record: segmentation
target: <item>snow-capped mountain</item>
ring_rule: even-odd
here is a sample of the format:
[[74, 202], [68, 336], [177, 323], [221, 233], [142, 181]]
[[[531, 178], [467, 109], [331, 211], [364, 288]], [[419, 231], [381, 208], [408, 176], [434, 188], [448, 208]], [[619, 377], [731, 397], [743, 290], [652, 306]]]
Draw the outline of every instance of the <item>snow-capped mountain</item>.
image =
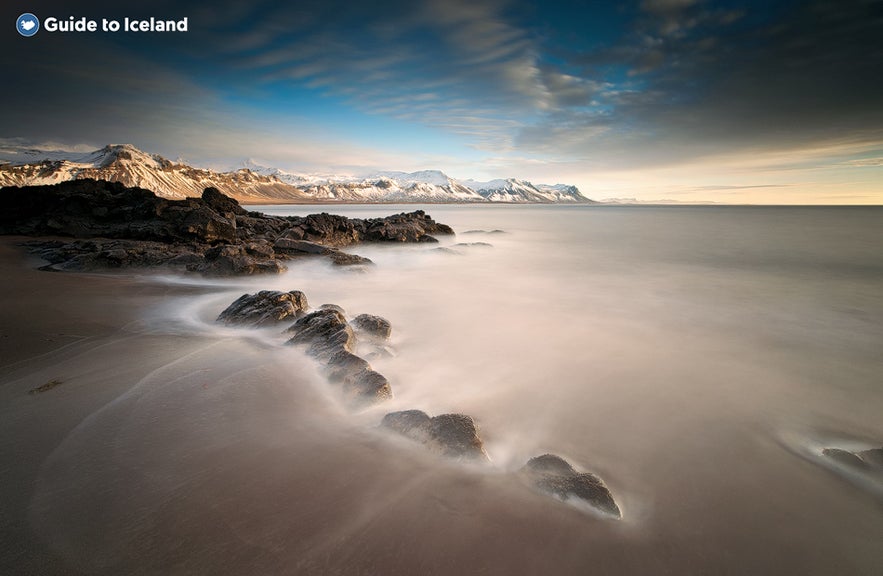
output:
[[554, 203], [563, 202], [590, 202], [579, 191], [576, 186], [561, 184], [552, 185], [534, 184], [530, 182], [511, 178], [494, 180], [487, 182], [477, 182], [473, 180], [463, 182], [485, 199], [494, 202]]
[[43, 152], [33, 150], [23, 153], [6, 150], [0, 151], [0, 186], [16, 186], [50, 184], [77, 179], [90, 178], [120, 182], [128, 186], [137, 186], [151, 190], [164, 197], [176, 199], [199, 196], [206, 187], [214, 186], [226, 194], [247, 202], [279, 200], [308, 200], [301, 191], [272, 177], [256, 174], [246, 169], [222, 173], [172, 162], [158, 155], [147, 154], [131, 145], [109, 145], [88, 154], [59, 151]]
[[110, 145], [90, 153], [7, 148], [0, 149], [0, 186], [16, 186], [50, 184], [73, 179], [92, 178], [119, 182], [148, 189], [168, 198], [181, 198], [200, 195], [205, 188], [212, 186], [244, 203], [301, 202], [371, 202], [394, 203], [419, 202], [430, 203], [507, 202], [531, 203], [590, 202], [572, 185], [535, 185], [529, 182], [513, 179], [480, 182], [456, 180], [437, 170], [413, 172], [381, 172], [363, 176], [339, 176], [295, 174], [264, 166], [252, 159], [231, 170], [224, 172], [192, 167], [182, 162], [172, 162], [158, 155], [145, 153], [131, 145]]

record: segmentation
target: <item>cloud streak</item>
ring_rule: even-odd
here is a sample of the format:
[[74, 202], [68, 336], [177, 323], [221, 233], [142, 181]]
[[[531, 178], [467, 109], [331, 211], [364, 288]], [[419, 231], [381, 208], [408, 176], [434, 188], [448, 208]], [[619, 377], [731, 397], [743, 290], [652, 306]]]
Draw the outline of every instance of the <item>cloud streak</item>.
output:
[[[508, 0], [396, 0], [379, 4], [308, 0], [295, 3], [221, 1], [208, 7], [181, 0], [151, 4], [151, 12], [190, 16], [192, 32], [161, 44], [151, 36], [40, 37], [25, 50], [17, 37], [0, 36], [0, 65], [33, 71], [15, 89], [4, 92], [0, 120], [10, 136], [77, 142], [131, 141], [162, 150], [197, 150], [201, 142], [214, 156], [259, 154], [261, 143], [300, 158], [318, 159], [285, 143], [279, 127], [286, 126], [294, 140], [312, 139], [332, 157], [332, 142], [352, 152], [351, 158], [394, 157], [393, 151], [431, 146], [434, 134], [449, 147], [423, 155], [449, 157], [461, 165], [478, 157], [493, 158], [500, 170], [549, 168], [606, 171], [649, 169], [714, 161], [729, 166], [787, 165], [806, 170], [814, 162], [875, 171], [883, 148], [883, 50], [878, 35], [883, 26], [881, 2], [858, 0], [802, 3], [694, 0], [638, 0], [609, 7], [587, 3]], [[840, 142], [853, 142], [849, 156], [813, 154], [812, 150], [834, 150]], [[86, 1], [77, 9], [95, 17], [108, 8]], [[134, 17], [148, 7], [113, 8]], [[372, 145], [385, 147], [386, 155], [364, 154]]]

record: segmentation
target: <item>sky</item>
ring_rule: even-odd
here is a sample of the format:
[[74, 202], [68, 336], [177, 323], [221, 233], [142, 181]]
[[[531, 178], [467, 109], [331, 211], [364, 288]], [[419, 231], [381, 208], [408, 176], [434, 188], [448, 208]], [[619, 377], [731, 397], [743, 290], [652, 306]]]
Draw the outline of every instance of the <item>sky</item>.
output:
[[[6, 75], [0, 95], [0, 145], [94, 149], [109, 143], [131, 143], [146, 151], [201, 166], [227, 170], [248, 160], [294, 172], [356, 174], [380, 170], [442, 170], [456, 179], [514, 177], [540, 183], [574, 183], [589, 198], [791, 204], [883, 204], [883, 0], [787, 1], [636, 0], [631, 2], [479, 0], [311, 1], [160, 1], [144, 3], [9, 1], [0, 9], [6, 27], [0, 35], [0, 63]], [[50, 32], [44, 28], [30, 38], [19, 35], [15, 22], [26, 11], [42, 19], [188, 19], [188, 32]]]

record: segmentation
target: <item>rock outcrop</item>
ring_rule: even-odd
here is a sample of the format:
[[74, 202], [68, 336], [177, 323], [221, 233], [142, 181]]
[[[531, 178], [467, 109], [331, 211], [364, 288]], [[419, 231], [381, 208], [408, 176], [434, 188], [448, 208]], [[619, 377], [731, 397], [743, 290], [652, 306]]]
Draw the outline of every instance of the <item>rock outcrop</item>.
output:
[[427, 446], [430, 449], [444, 456], [461, 460], [489, 461], [476, 425], [471, 417], [463, 414], [445, 414], [431, 417], [418, 409], [388, 413], [382, 420], [381, 426]]
[[850, 451], [838, 448], [825, 448], [822, 452], [823, 455], [840, 464], [848, 467], [857, 471], [875, 473], [883, 475], [883, 448], [878, 448], [855, 452]]
[[390, 338], [391, 332], [391, 325], [389, 321], [384, 318], [378, 316], [367, 314], [361, 314], [353, 319], [352, 324], [356, 331], [364, 334], [370, 337], [381, 340], [386, 340]]
[[602, 480], [594, 474], [577, 472], [572, 465], [559, 456], [551, 454], [545, 454], [531, 459], [522, 469], [520, 473], [531, 485], [543, 492], [564, 500], [576, 499], [582, 501], [603, 512], [621, 518], [621, 512], [612, 495]]
[[[329, 384], [338, 387], [345, 402], [353, 408], [359, 408], [392, 398], [392, 389], [387, 379], [375, 370], [367, 360], [357, 354], [358, 336], [367, 339], [372, 346], [383, 346], [391, 332], [391, 325], [385, 318], [368, 314], [358, 315], [349, 323], [343, 308], [334, 304], [323, 304], [319, 309], [310, 311], [305, 294], [296, 290], [285, 292], [265, 290], [254, 294], [243, 294], [217, 317], [218, 322], [238, 326], [271, 326], [292, 318], [297, 319], [282, 333], [288, 337], [286, 344], [301, 347], [320, 364]], [[432, 417], [420, 410], [406, 410], [387, 413], [381, 421], [381, 427], [422, 445], [440, 456], [458, 461], [490, 463], [475, 421], [468, 415], [456, 413], [443, 414]], [[565, 501], [571, 500], [582, 503], [613, 517], [621, 517], [620, 509], [603, 481], [593, 473], [579, 472], [563, 458], [549, 453], [530, 460], [518, 473], [521, 478], [540, 491]], [[862, 458], [883, 460], [883, 450], [862, 452]]]
[[878, 468], [883, 472], [883, 447], [879, 448], [871, 449], [859, 452], [858, 455], [860, 458], [871, 466]]
[[306, 296], [303, 292], [295, 290], [286, 292], [264, 290], [254, 294], [244, 294], [218, 315], [217, 321], [229, 325], [261, 327], [276, 324], [282, 321], [300, 317], [309, 308]]
[[5, 209], [0, 214], [0, 234], [70, 237], [87, 240], [31, 242], [31, 246], [57, 270], [86, 270], [106, 268], [165, 266], [215, 276], [277, 273], [286, 270], [285, 261], [305, 257], [326, 257], [335, 265], [346, 266], [371, 264], [370, 259], [344, 252], [338, 248], [365, 242], [435, 242], [434, 234], [454, 234], [448, 226], [436, 222], [422, 211], [394, 215], [384, 218], [354, 219], [322, 213], [301, 217], [276, 217], [248, 211], [215, 188], [206, 188], [201, 198], [163, 199], [146, 189], [126, 187], [117, 182], [82, 179], [47, 186], [9, 187], [0, 190]]
[[356, 406], [375, 403], [392, 397], [391, 386], [386, 378], [374, 370], [368, 362], [354, 353], [356, 337], [339, 306], [327, 306], [301, 317], [285, 332], [293, 334], [286, 344], [305, 346], [308, 354], [317, 359], [324, 367], [324, 371], [330, 382], [340, 386], [345, 400], [348, 404]]
[[293, 335], [287, 343], [291, 345], [298, 344], [306, 345], [309, 354], [319, 359], [326, 361], [338, 352], [343, 351], [352, 352], [355, 345], [355, 336], [344, 315], [334, 309], [328, 308], [312, 312], [300, 318], [286, 330]]

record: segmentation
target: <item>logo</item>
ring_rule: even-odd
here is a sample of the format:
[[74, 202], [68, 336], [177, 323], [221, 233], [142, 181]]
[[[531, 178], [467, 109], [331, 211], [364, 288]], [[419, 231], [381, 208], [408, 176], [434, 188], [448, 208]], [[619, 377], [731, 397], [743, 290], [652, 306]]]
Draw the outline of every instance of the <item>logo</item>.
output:
[[18, 17], [16, 24], [17, 31], [23, 36], [30, 37], [36, 34], [40, 27], [40, 21], [36, 16], [30, 13], [25, 13]]

